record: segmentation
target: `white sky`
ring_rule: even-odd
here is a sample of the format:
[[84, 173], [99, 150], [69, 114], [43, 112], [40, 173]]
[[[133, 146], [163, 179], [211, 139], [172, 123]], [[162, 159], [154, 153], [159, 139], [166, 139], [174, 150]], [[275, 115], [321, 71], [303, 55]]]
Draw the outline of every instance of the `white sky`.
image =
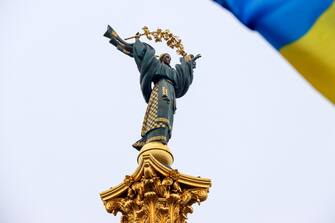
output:
[[[139, 138], [142, 120], [146, 106], [140, 92], [138, 71], [133, 60], [119, 52], [102, 36], [108, 23], [124, 38], [134, 34], [145, 25], [152, 29], [167, 28], [182, 38], [187, 52], [203, 54], [195, 71], [195, 79], [187, 95], [177, 101], [178, 109], [175, 118], [174, 130], [170, 145], [175, 157], [174, 167], [187, 174], [211, 178], [213, 183], [208, 199], [190, 215], [189, 222], [218, 222], [241, 223], [335, 223], [335, 108], [321, 96], [298, 74], [258, 35], [241, 26], [232, 16], [210, 1], [179, 1], [175, 0], [117, 1], [110, 0], [82, 1], [2, 0], [0, 6], [0, 223], [117, 223], [121, 218], [107, 214], [99, 197], [99, 192], [120, 183], [126, 174], [131, 174], [136, 168], [137, 153], [130, 145]], [[158, 54], [168, 49], [163, 45], [155, 45]]]

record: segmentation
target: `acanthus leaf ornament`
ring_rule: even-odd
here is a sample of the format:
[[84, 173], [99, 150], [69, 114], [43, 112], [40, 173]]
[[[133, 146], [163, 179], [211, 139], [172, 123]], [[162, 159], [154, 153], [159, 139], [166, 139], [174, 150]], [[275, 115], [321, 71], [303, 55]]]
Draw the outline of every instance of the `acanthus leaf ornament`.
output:
[[127, 176], [122, 184], [117, 187], [113, 188], [101, 193], [100, 195], [108, 212], [114, 214], [121, 213], [121, 223], [133, 223], [137, 222], [154, 223], [186, 223], [188, 213], [193, 213], [192, 205], [206, 200], [211, 184], [210, 180], [198, 177], [194, 177], [181, 174], [178, 170], [167, 168], [155, 159], [152, 155], [145, 154], [137, 170], [131, 176]]

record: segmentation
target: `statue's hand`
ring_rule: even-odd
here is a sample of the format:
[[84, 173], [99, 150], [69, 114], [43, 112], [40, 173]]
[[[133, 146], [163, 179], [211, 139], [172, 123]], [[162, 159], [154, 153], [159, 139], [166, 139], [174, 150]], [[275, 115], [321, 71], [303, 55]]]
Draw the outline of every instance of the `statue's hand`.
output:
[[196, 56], [192, 58], [193, 63], [194, 62], [201, 57], [201, 54], [197, 54]]
[[196, 67], [196, 60], [200, 58], [201, 56], [202, 55], [198, 54], [195, 56], [192, 55], [192, 61], [191, 59], [192, 63], [192, 68], [195, 69]]
[[193, 70], [195, 67], [196, 69], [196, 60], [200, 58], [202, 56], [199, 54], [198, 53], [195, 57], [193, 54], [189, 54], [187, 55], [180, 59], [182, 60], [180, 61], [184, 60], [186, 62], [191, 62]]

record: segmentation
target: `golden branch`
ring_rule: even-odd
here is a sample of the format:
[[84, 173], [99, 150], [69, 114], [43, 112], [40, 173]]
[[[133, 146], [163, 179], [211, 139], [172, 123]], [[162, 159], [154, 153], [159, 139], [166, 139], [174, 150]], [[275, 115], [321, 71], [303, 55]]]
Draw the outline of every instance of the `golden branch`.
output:
[[175, 49], [176, 49], [177, 54], [181, 55], [181, 56], [185, 57], [187, 54], [184, 49], [184, 47], [182, 43], [181, 44], [182, 40], [180, 39], [168, 30], [169, 29], [163, 30], [159, 28], [156, 31], [152, 32], [151, 33], [147, 26], [145, 26], [141, 29], [145, 32], [144, 33], [127, 38], [125, 40], [133, 39], [134, 38], [144, 36], [149, 40], [155, 40], [155, 42], [162, 42], [162, 40], [166, 41], [167, 44], [170, 48]]

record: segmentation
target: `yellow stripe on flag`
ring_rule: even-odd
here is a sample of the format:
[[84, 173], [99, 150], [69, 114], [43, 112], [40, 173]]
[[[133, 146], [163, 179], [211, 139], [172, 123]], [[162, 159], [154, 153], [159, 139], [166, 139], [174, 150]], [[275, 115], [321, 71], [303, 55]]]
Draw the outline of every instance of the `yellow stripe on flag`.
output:
[[302, 37], [298, 40], [280, 49], [281, 53], [315, 88], [331, 101], [335, 104], [335, 4], [333, 3], [320, 17], [311, 29]]

